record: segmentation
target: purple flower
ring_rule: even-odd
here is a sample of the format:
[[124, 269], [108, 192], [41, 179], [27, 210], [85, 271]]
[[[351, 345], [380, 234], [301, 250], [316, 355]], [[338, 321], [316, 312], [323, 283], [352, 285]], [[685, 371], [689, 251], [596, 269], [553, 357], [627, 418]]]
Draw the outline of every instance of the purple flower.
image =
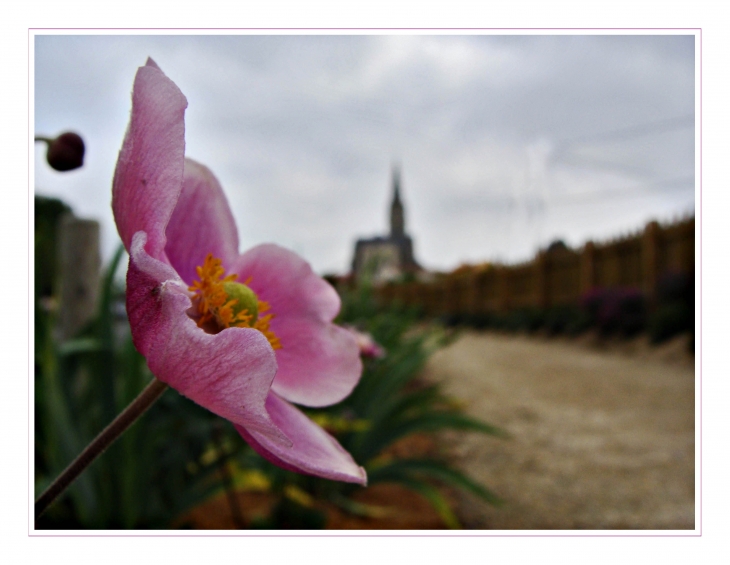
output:
[[272, 244], [261, 245], [239, 255], [237, 229], [223, 191], [213, 174], [205, 167], [184, 157], [184, 112], [188, 102], [180, 90], [151, 59], [136, 72], [131, 117], [115, 170], [112, 205], [119, 234], [130, 256], [127, 278], [127, 309], [135, 346], [146, 358], [150, 370], [158, 378], [202, 406], [231, 421], [242, 436], [261, 455], [284, 468], [336, 480], [366, 484], [366, 473], [334, 439], [290, 403], [319, 408], [345, 399], [358, 382], [362, 369], [357, 342], [349, 332], [331, 323], [341, 306], [334, 289], [315, 274], [306, 262], [290, 251]]

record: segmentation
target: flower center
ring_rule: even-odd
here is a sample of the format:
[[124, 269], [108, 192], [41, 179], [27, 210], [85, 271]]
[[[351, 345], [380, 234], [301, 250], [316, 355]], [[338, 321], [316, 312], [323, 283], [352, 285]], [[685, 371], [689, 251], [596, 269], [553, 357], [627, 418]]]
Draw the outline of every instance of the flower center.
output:
[[[232, 327], [247, 327], [257, 329], [267, 338], [273, 349], [280, 349], [282, 346], [279, 339], [270, 328], [270, 320], [276, 315], [272, 313], [260, 315], [270, 310], [269, 303], [259, 300], [253, 290], [243, 283], [234, 282], [238, 275], [234, 274], [226, 276], [221, 260], [209, 253], [202, 266], [195, 267], [199, 280], [195, 280], [189, 290], [196, 294], [194, 300], [197, 313], [197, 325], [202, 328], [218, 331]], [[250, 282], [250, 277], [246, 282]]]

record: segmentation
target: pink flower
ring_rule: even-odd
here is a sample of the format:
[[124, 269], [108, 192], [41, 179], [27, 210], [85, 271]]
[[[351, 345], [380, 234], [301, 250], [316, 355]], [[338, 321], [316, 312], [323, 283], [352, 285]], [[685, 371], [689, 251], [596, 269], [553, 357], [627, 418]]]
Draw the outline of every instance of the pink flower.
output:
[[184, 157], [184, 113], [188, 100], [151, 59], [136, 72], [131, 117], [115, 170], [112, 205], [119, 234], [130, 256], [127, 278], [127, 309], [135, 346], [146, 357], [151, 373], [197, 403], [229, 421], [258, 453], [284, 468], [336, 480], [366, 484], [366, 473], [332, 437], [290, 403], [319, 408], [345, 399], [358, 382], [362, 369], [357, 342], [349, 332], [331, 323], [341, 306], [337, 293], [294, 253], [272, 244], [261, 245], [239, 255], [237, 228], [219, 183], [207, 168]]
[[368, 358], [375, 358], [379, 359], [385, 357], [386, 353], [383, 347], [375, 341], [370, 333], [363, 332], [352, 326], [344, 326], [345, 329], [351, 333], [356, 340], [361, 356]]

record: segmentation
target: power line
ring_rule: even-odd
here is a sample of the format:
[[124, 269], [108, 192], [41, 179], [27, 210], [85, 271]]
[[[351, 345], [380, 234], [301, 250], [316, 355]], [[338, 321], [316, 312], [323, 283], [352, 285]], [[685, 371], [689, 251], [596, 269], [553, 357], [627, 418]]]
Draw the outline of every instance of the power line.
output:
[[632, 139], [650, 134], [676, 130], [694, 126], [695, 120], [694, 114], [692, 114], [627, 127], [610, 131], [567, 139], [558, 141], [556, 144], [562, 148], [581, 143], [604, 140], [621, 140]]

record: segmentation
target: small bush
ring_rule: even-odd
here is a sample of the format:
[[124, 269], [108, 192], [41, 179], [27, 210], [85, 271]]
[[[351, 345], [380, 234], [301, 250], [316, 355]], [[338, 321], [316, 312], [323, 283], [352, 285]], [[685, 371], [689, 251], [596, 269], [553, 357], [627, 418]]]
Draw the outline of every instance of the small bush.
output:
[[464, 324], [475, 329], [481, 330], [489, 328], [494, 327], [495, 323], [494, 316], [486, 313], [474, 313], [464, 316]]
[[605, 336], [619, 334], [628, 337], [637, 334], [646, 327], [647, 309], [645, 296], [639, 290], [631, 287], [621, 287], [617, 288], [596, 288], [585, 294], [581, 300], [581, 305], [590, 320], [591, 325], [597, 327], [601, 334]]
[[694, 305], [695, 290], [694, 277], [685, 273], [669, 272], [660, 278], [657, 285], [657, 300], [660, 305], [664, 305], [681, 302], [690, 305]]
[[[690, 275], [679, 273], [668, 273], [660, 279], [657, 288], [657, 308], [651, 317], [649, 323], [649, 332], [652, 343], [660, 343], [684, 332], [688, 332], [694, 335], [694, 313], [695, 291], [694, 278]], [[690, 349], [694, 351], [694, 337], [690, 344]]]
[[449, 314], [443, 315], [439, 317], [439, 321], [444, 327], [452, 328], [463, 325], [467, 325], [468, 317], [461, 314], [455, 313], [453, 314]]
[[545, 317], [545, 328], [549, 334], [553, 335], [565, 333], [571, 335], [576, 335], [590, 328], [591, 320], [587, 313], [579, 307], [567, 305], [555, 306], [547, 310]]
[[689, 330], [693, 322], [693, 318], [692, 313], [686, 305], [681, 303], [674, 303], [659, 307], [656, 312], [652, 315], [649, 326], [649, 334], [652, 343], [660, 343]]

